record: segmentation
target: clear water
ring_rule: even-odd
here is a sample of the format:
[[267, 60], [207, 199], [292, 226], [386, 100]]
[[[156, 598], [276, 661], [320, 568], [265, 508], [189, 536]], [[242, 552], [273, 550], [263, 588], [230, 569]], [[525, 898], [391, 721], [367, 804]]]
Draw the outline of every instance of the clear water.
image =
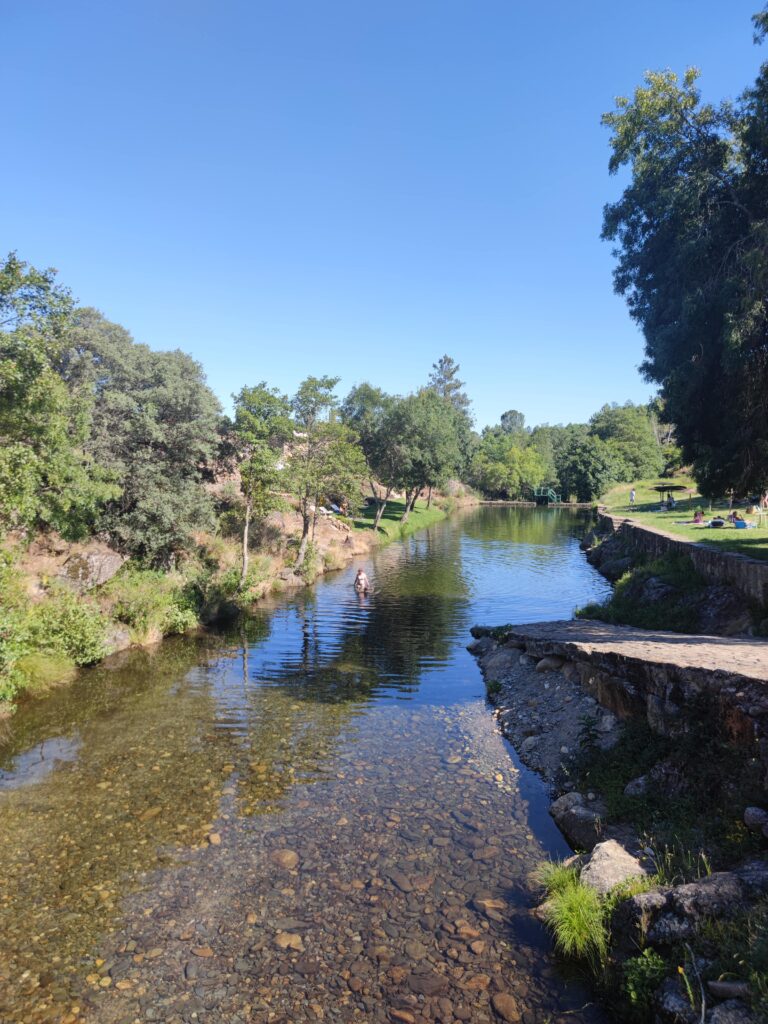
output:
[[568, 511], [484, 507], [463, 513], [363, 562], [376, 591], [362, 598], [351, 587], [355, 566], [325, 579], [312, 589], [262, 608], [241, 627], [220, 636], [166, 641], [151, 651], [126, 652], [117, 663], [85, 672], [75, 685], [17, 713], [10, 742], [0, 750], [0, 1022], [179, 1022], [422, 1021], [495, 1021], [491, 998], [501, 992], [512, 996], [523, 1023], [603, 1021], [577, 979], [565, 978], [552, 958], [550, 940], [534, 916], [531, 872], [542, 858], [569, 852], [547, 815], [548, 793], [494, 729], [477, 666], [465, 649], [471, 625], [561, 618], [608, 589], [578, 551], [579, 519]]

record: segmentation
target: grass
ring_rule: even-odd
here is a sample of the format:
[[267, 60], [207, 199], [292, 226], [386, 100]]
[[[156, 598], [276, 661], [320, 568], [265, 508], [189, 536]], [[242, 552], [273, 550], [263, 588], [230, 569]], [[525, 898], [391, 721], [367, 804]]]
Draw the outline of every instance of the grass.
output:
[[[379, 532], [389, 540], [403, 539], [411, 534], [446, 518], [447, 511], [433, 500], [431, 508], [427, 508], [426, 502], [418, 502], [405, 523], [399, 522], [406, 506], [403, 501], [390, 500], [379, 525]], [[372, 530], [376, 512], [376, 505], [370, 505], [365, 507], [358, 517], [354, 519], [354, 528], [358, 530]]]
[[547, 898], [543, 910], [546, 921], [553, 933], [558, 950], [565, 956], [588, 960], [597, 967], [604, 962], [607, 951], [607, 934], [604, 907], [597, 892], [580, 881], [577, 871], [555, 862], [542, 865], [539, 875], [547, 891]]
[[[688, 476], [681, 476], [665, 481], [657, 478], [614, 486], [600, 499], [610, 513], [628, 516], [642, 524], [651, 526], [679, 536], [683, 539], [705, 545], [721, 551], [731, 551], [758, 559], [768, 560], [768, 519], [764, 520], [763, 525], [753, 530], [738, 530], [729, 523], [721, 529], [713, 530], [699, 524], [687, 524], [682, 521], [691, 519], [696, 509], [701, 508], [708, 520], [711, 513], [727, 512], [730, 506], [727, 499], [711, 501], [701, 496], [694, 480]], [[659, 511], [661, 497], [653, 486], [668, 483], [672, 486], [684, 486], [685, 491], [673, 491], [677, 505], [676, 509]], [[636, 491], [636, 503], [632, 509], [629, 505], [629, 492], [633, 485]], [[733, 504], [743, 511], [749, 504], [742, 501]], [[755, 517], [746, 516], [747, 520], [757, 521]]]
[[[576, 618], [598, 619], [613, 624], [629, 625], [645, 629], [662, 629], [685, 633], [696, 633], [699, 616], [696, 600], [707, 583], [696, 572], [689, 557], [669, 555], [639, 566], [628, 572], [618, 580], [610, 597], [603, 604], [593, 603], [576, 610]], [[654, 577], [673, 588], [668, 594], [656, 596], [651, 602], [643, 595], [643, 584]]]
[[[710, 870], [721, 870], [759, 850], [759, 842], [743, 826], [743, 808], [760, 800], [761, 780], [757, 764], [744, 765], [743, 753], [725, 741], [713, 708], [703, 698], [699, 706], [689, 707], [689, 732], [671, 739], [654, 733], [643, 719], [630, 719], [624, 724], [620, 738], [614, 747], [604, 751], [595, 744], [596, 735], [586, 722], [581, 748], [568, 769], [579, 790], [596, 789], [607, 802], [606, 818], [627, 823], [639, 834], [645, 834], [656, 853], [657, 870], [667, 883], [694, 880]], [[629, 781], [646, 774], [659, 762], [667, 762], [685, 782], [679, 792], [670, 792], [666, 784], [650, 782], [644, 795], [626, 796], [624, 790]]]

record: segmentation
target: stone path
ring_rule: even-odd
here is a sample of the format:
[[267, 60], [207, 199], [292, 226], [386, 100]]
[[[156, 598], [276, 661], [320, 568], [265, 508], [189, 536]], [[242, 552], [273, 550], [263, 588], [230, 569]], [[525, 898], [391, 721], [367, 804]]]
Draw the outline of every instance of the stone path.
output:
[[610, 668], [615, 671], [623, 665], [662, 666], [683, 671], [687, 674], [715, 673], [722, 681], [742, 679], [746, 682], [768, 683], [768, 641], [754, 639], [690, 635], [612, 625], [592, 620], [565, 620], [508, 626], [504, 639], [535, 647], [540, 654], [557, 654], [577, 660], [610, 663]]

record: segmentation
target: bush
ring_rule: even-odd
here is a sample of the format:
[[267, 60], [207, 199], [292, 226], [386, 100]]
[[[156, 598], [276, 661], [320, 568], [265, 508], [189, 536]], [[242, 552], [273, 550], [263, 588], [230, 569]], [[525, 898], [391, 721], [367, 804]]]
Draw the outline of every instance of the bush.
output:
[[130, 627], [138, 640], [143, 641], [157, 637], [181, 633], [197, 624], [197, 617], [194, 602], [178, 578], [156, 570], [144, 570], [130, 567], [125, 569], [106, 586], [105, 592], [114, 599], [113, 613], [116, 618]]
[[651, 1008], [653, 995], [667, 975], [669, 966], [662, 956], [651, 948], [646, 948], [640, 955], [627, 959], [623, 966], [623, 985], [625, 994], [630, 1006], [638, 1017], [643, 1020]]
[[28, 626], [30, 646], [36, 650], [55, 655], [64, 655], [80, 666], [90, 665], [102, 659], [106, 653], [106, 621], [96, 606], [66, 590], [57, 590], [47, 600], [33, 607], [30, 613]]

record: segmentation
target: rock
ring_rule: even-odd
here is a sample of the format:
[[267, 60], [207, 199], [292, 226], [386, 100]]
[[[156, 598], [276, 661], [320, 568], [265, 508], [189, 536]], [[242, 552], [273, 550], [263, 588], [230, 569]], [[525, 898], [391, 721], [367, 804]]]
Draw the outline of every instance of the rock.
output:
[[705, 588], [695, 603], [698, 613], [698, 628], [701, 633], [731, 636], [747, 632], [752, 625], [752, 617], [742, 598], [729, 586], [722, 584], [714, 584]]
[[627, 783], [623, 791], [625, 796], [632, 797], [637, 797], [645, 795], [648, 789], [648, 777], [644, 775], [636, 778]]
[[534, 659], [527, 654], [521, 654], [518, 659], [518, 663], [522, 666], [530, 666], [534, 664]]
[[289, 949], [301, 952], [304, 950], [303, 940], [300, 935], [283, 931], [279, 931], [275, 937], [275, 944], [281, 949]]
[[560, 669], [564, 663], [564, 659], [558, 656], [550, 655], [542, 658], [535, 664], [535, 672], [543, 672], [556, 671]]
[[605, 559], [601, 561], [598, 567], [601, 574], [609, 580], [613, 582], [617, 581], [627, 572], [632, 568], [632, 559], [626, 556], [621, 558], [611, 559]]
[[745, 826], [752, 832], [760, 834], [768, 824], [768, 812], [761, 808], [750, 806], [745, 809], [743, 818]]
[[207, 840], [210, 845], [217, 846], [221, 845], [222, 840], [220, 833], [212, 832], [207, 835]]
[[202, 958], [210, 958], [214, 956], [214, 952], [210, 946], [191, 947], [191, 953], [196, 956]]
[[528, 736], [522, 743], [520, 749], [521, 753], [525, 754], [529, 754], [535, 749], [539, 742], [539, 736]]
[[107, 628], [105, 639], [105, 645], [110, 654], [118, 653], [131, 647], [133, 642], [130, 631], [124, 627], [115, 625]]
[[79, 593], [83, 593], [107, 582], [115, 575], [126, 561], [126, 557], [101, 544], [97, 549], [71, 555], [64, 563], [58, 576], [66, 586]]
[[402, 1022], [402, 1024], [415, 1024], [416, 1019], [414, 1015], [407, 1011], [398, 1009], [391, 1009], [389, 1012], [390, 1019], [394, 1022]]
[[299, 857], [296, 852], [288, 849], [280, 849], [270, 853], [270, 859], [272, 863], [281, 868], [288, 870], [294, 869], [299, 864]]
[[411, 974], [408, 979], [408, 986], [413, 992], [427, 996], [435, 996], [439, 995], [447, 990], [449, 986], [449, 981], [445, 976], [432, 972], [424, 975], [416, 974]]
[[657, 1013], [656, 1020], [661, 1024], [698, 1024], [699, 1015], [693, 1011], [687, 996], [682, 991], [676, 978], [668, 978], [662, 984], [654, 997]]
[[495, 640], [488, 636], [484, 636], [477, 639], [472, 642], [467, 646], [467, 650], [476, 657], [480, 658], [485, 656], [494, 650], [498, 646]]
[[750, 991], [749, 984], [745, 982], [711, 980], [707, 982], [707, 986], [711, 994], [718, 999], [748, 999], [750, 995]]
[[707, 1024], [758, 1024], [758, 1019], [747, 1007], [744, 1003], [736, 999], [731, 999], [722, 1003], [709, 1012], [706, 1017]]
[[618, 721], [615, 715], [609, 712], [603, 715], [598, 722], [596, 726], [597, 733], [607, 733], [612, 731], [616, 726]]
[[632, 878], [646, 877], [647, 873], [638, 859], [630, 854], [615, 840], [610, 839], [596, 844], [588, 860], [582, 869], [580, 877], [582, 882], [602, 895], [606, 895], [616, 886]]
[[602, 820], [599, 805], [587, 806], [583, 796], [578, 792], [565, 794], [553, 802], [549, 810], [558, 827], [572, 846], [590, 850], [602, 839]]
[[500, 992], [495, 994], [492, 998], [492, 1004], [494, 1009], [503, 1021], [515, 1024], [521, 1020], [521, 1016], [518, 1007], [516, 999], [509, 993]]
[[401, 892], [406, 893], [412, 892], [414, 887], [410, 879], [402, 872], [396, 869], [392, 869], [387, 872], [388, 876], [393, 883]]

